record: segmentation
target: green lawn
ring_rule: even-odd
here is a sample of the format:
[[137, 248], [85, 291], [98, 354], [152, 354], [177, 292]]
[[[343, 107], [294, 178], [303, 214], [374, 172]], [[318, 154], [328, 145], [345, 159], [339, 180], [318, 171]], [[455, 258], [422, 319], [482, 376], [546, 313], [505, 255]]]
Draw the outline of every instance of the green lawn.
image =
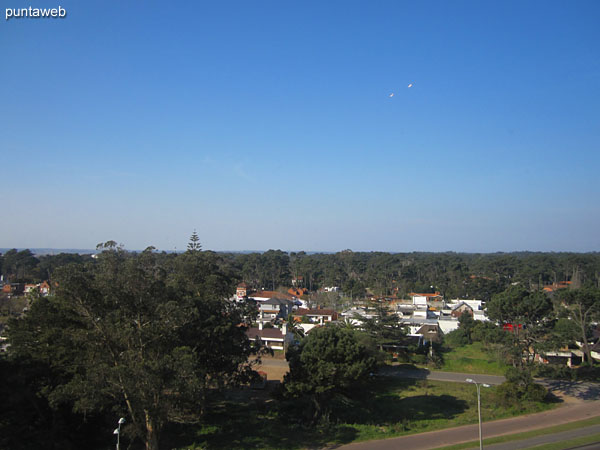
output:
[[507, 366], [501, 362], [496, 349], [492, 348], [486, 349], [482, 343], [477, 342], [472, 344], [452, 349], [443, 353], [444, 362], [442, 367], [436, 370], [477, 374], [504, 375]]
[[[278, 412], [274, 402], [251, 399], [241, 403], [222, 402], [207, 418], [204, 426], [182, 428], [171, 430], [169, 441], [172, 447], [191, 449], [236, 448], [263, 448], [267, 449], [288, 448], [298, 449], [397, 436], [434, 430], [477, 422], [476, 391], [472, 385], [456, 383], [394, 379], [377, 379], [372, 389], [364, 390], [357, 401], [344, 410], [342, 422], [326, 428], [312, 428], [301, 426], [295, 418], [300, 416], [303, 411], [293, 412], [285, 418]], [[494, 400], [494, 387], [482, 392], [482, 416], [485, 421], [548, 409], [554, 406], [549, 404], [531, 404], [523, 403], [517, 408], [500, 408]]]

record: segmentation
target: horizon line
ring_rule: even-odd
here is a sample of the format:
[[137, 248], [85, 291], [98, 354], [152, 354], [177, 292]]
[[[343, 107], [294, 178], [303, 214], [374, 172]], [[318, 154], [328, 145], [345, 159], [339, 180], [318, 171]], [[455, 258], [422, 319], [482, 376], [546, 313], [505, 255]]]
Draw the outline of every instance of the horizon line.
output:
[[[341, 253], [349, 250], [354, 253], [377, 253], [400, 254], [421, 253], [444, 254], [450, 253], [461, 254], [500, 254], [523, 253], [548, 253], [595, 254], [600, 253], [598, 250], [583, 251], [567, 250], [520, 250], [474, 251], [450, 250], [409, 250], [401, 251], [379, 250], [358, 250], [346, 249], [334, 251], [318, 250], [289, 250], [270, 248], [266, 250], [251, 250], [247, 249], [241, 250], [221, 250], [207, 249], [203, 248], [202, 251], [211, 251], [217, 253], [236, 253], [241, 254], [264, 253], [271, 251], [281, 251], [288, 254], [303, 252], [307, 254], [332, 254]], [[91, 254], [96, 254], [100, 253], [105, 249], [67, 248], [43, 247], [0, 247], [0, 255], [14, 249], [18, 251], [29, 250], [36, 254], [46, 255], [50, 253], [43, 253], [41, 252], [64, 253]], [[184, 253], [188, 249], [175, 250], [177, 249], [168, 250], [155, 247], [156, 252], [175, 253]], [[131, 249], [123, 247], [123, 250], [130, 252], [139, 253], [144, 251], [144, 249]]]

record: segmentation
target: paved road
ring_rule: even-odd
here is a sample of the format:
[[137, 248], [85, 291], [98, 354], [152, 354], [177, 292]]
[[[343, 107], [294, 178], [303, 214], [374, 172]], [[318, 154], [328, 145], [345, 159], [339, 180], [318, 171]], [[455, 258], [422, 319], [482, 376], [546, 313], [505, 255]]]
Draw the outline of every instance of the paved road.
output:
[[[592, 383], [572, 382], [560, 382], [552, 380], [539, 380], [544, 384], [556, 395], [564, 400], [564, 404], [553, 410], [540, 413], [483, 423], [483, 432], [484, 438], [519, 433], [585, 419], [592, 417], [600, 416], [600, 385]], [[478, 440], [478, 424], [413, 435], [346, 445], [339, 448], [350, 450], [389, 450], [401, 448], [413, 450], [424, 450]], [[471, 378], [478, 382], [492, 384], [499, 384], [504, 381], [504, 377], [485, 375], [479, 375], [445, 372], [432, 372], [425, 369], [411, 369], [387, 368], [380, 375], [385, 376], [394, 376], [455, 382], [465, 382], [465, 378]], [[498, 450], [525, 448], [519, 446], [521, 441], [510, 443], [508, 447], [498, 447]], [[580, 436], [581, 430], [573, 430], [574, 436]], [[554, 440], [561, 440], [561, 436], [554, 436]], [[554, 435], [545, 435], [549, 438]]]
[[[483, 423], [483, 433], [485, 438], [528, 431], [580, 420], [600, 415], [600, 385], [592, 383], [558, 381], [554, 380], [537, 380], [548, 387], [556, 395], [564, 400], [564, 404], [556, 409], [542, 413]], [[350, 450], [391, 450], [399, 448], [414, 450], [428, 449], [478, 440], [478, 425], [469, 425], [460, 427], [401, 437], [346, 445], [339, 448]], [[382, 376], [400, 377], [464, 383], [467, 377], [479, 382], [494, 385], [501, 384], [506, 378], [502, 376], [466, 374], [461, 373], [430, 371], [426, 369], [408, 369], [396, 367], [386, 367], [378, 373]], [[486, 446], [487, 449], [504, 450], [520, 449], [549, 442], [555, 442], [598, 432], [594, 426], [567, 432], [573, 434], [561, 434], [546, 435], [530, 440], [519, 441], [493, 446]], [[262, 366], [287, 370], [287, 361], [283, 359], [263, 358]], [[536, 439], [549, 439], [536, 443]]]
[[600, 447], [600, 442], [595, 442], [593, 443], [588, 445], [573, 447], [572, 448], [566, 450], [598, 450]]
[[[467, 377], [479, 383], [484, 383], [492, 385], [498, 385], [505, 381], [505, 376], [481, 375], [449, 372], [431, 371], [427, 369], [412, 369], [395, 367], [391, 366], [380, 370], [379, 374], [382, 376], [402, 377], [416, 379], [425, 379], [437, 381], [460, 382], [466, 382]], [[600, 399], [600, 383], [579, 382], [544, 379], [536, 379], [537, 382], [547, 387], [552, 393], [568, 402], [574, 400], [595, 400]]]
[[[519, 433], [575, 421], [586, 419], [600, 415], [600, 400], [594, 401], [579, 401], [575, 403], [568, 403], [556, 409], [540, 413], [483, 423], [483, 438]], [[345, 450], [389, 450], [402, 448], [413, 450], [424, 450], [478, 440], [478, 424], [464, 426], [395, 438], [351, 444], [339, 447]]]
[[[573, 439], [600, 433], [600, 425], [587, 427], [563, 432], [539, 436], [523, 440], [485, 446], [486, 450], [513, 450], [526, 449], [535, 446], [557, 442], [566, 441]], [[598, 449], [599, 447], [598, 443], [597, 443], [588, 448]]]
[[544, 385], [552, 392], [562, 397], [568, 398], [572, 398], [580, 400], [593, 400], [600, 399], [600, 383], [582, 382], [578, 382], [555, 380], [545, 379], [535, 380]]
[[380, 376], [389, 376], [419, 379], [425, 379], [437, 381], [462, 382], [465, 383], [467, 378], [472, 379], [478, 383], [484, 383], [492, 385], [500, 384], [505, 381], [505, 377], [503, 376], [471, 374], [449, 372], [431, 371], [427, 369], [409, 369], [394, 367], [393, 366], [384, 368], [379, 371]]

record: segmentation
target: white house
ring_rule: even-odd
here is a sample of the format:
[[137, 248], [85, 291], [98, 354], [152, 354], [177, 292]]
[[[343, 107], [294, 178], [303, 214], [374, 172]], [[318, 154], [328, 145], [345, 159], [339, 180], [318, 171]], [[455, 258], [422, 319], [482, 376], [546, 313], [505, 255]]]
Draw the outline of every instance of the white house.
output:
[[268, 347], [275, 350], [283, 350], [285, 346], [294, 340], [293, 333], [287, 331], [287, 325], [284, 323], [281, 329], [275, 328], [263, 328], [263, 323], [259, 321], [258, 328], [249, 328], [246, 333], [250, 340], [256, 340], [260, 339]]

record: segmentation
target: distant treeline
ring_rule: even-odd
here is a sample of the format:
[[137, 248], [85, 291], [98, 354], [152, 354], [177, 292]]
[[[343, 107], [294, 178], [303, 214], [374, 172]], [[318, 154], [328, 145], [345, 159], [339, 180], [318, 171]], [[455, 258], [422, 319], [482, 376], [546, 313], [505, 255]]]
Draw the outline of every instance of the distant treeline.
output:
[[[493, 294], [504, 291], [509, 285], [517, 283], [529, 289], [539, 289], [546, 285], [568, 280], [573, 287], [591, 286], [600, 287], [600, 253], [552, 253], [522, 252], [483, 254], [467, 253], [433, 253], [417, 252], [409, 253], [355, 252], [347, 250], [332, 254], [309, 254], [305, 252], [286, 252], [279, 250], [270, 250], [263, 253], [214, 253], [213, 257], [220, 267], [237, 282], [244, 281], [252, 287], [274, 290], [280, 287], [290, 287], [294, 283], [311, 291], [328, 286], [339, 286], [346, 295], [358, 298], [370, 293], [379, 296], [403, 296], [410, 292], [433, 292], [438, 291], [447, 297], [490, 299]], [[30, 250], [19, 251], [12, 249], [0, 256], [0, 270], [6, 282], [36, 282], [51, 279], [56, 268], [71, 263], [81, 263], [93, 260], [92, 256], [66, 253], [36, 257]], [[156, 254], [159, 259], [169, 260], [177, 258], [177, 254], [164, 252]]]

